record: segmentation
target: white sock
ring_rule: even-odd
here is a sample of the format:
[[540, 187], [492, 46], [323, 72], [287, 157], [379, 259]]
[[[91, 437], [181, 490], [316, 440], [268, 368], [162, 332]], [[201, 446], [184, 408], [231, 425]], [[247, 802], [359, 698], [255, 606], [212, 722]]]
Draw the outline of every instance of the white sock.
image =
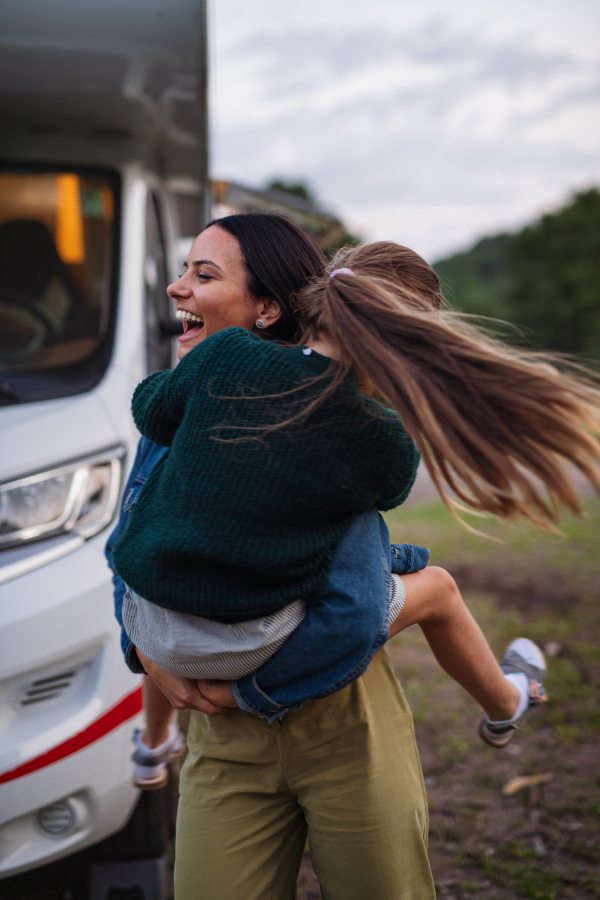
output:
[[167, 740], [160, 745], [154, 748], [151, 748], [146, 745], [141, 736], [143, 732], [143, 728], [140, 732], [136, 739], [136, 743], [140, 748], [148, 753], [159, 753], [167, 747], [173, 738], [173, 734], [174, 724], [169, 724], [169, 736]]
[[523, 673], [511, 673], [504, 676], [519, 692], [519, 700], [516, 711], [511, 719], [505, 720], [490, 720], [486, 713], [485, 719], [493, 725], [507, 725], [512, 723], [522, 716], [529, 704], [529, 678]]

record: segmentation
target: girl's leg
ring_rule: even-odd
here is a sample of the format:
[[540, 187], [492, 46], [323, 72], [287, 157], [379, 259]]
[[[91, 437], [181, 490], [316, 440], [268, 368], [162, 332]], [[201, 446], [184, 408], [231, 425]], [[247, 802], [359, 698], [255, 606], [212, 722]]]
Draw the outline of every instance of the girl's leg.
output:
[[170, 736], [170, 725], [173, 717], [174, 711], [170, 703], [165, 696], [150, 678], [145, 677], [143, 683], [143, 699], [145, 718], [145, 726], [141, 736], [144, 743], [148, 748], [153, 749], [159, 746], [168, 740]]
[[185, 750], [185, 743], [178, 729], [172, 722], [174, 711], [170, 703], [153, 681], [148, 676], [143, 679], [143, 693], [145, 720], [145, 728], [136, 730], [134, 737], [136, 748], [132, 758], [135, 764], [134, 781], [135, 786], [143, 790], [152, 790], [162, 788], [168, 781], [168, 768], [169, 762], [181, 756]]
[[491, 721], [506, 721], [513, 717], [519, 704], [520, 694], [516, 687], [505, 677], [482, 632], [466, 606], [452, 576], [440, 567], [429, 567], [419, 572], [402, 576], [406, 591], [406, 599], [402, 611], [390, 628], [390, 637], [413, 624], [419, 624], [436, 658], [444, 670], [468, 692], [483, 708]]

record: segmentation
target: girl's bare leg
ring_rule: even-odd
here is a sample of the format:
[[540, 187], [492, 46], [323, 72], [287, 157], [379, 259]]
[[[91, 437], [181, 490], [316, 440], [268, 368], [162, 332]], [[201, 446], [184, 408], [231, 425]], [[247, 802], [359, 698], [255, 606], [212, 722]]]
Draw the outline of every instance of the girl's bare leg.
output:
[[519, 692], [505, 677], [481, 630], [465, 605], [454, 579], [445, 570], [438, 567], [429, 567], [419, 572], [401, 576], [407, 592], [403, 610], [390, 627], [390, 637], [413, 624], [419, 624], [439, 664], [457, 682], [482, 706], [491, 721], [507, 721], [515, 714], [519, 701]]
[[158, 747], [170, 738], [169, 726], [173, 716], [174, 710], [170, 702], [150, 677], [145, 677], [143, 681], [143, 698], [145, 717], [145, 727], [141, 737], [145, 745], [150, 749]]

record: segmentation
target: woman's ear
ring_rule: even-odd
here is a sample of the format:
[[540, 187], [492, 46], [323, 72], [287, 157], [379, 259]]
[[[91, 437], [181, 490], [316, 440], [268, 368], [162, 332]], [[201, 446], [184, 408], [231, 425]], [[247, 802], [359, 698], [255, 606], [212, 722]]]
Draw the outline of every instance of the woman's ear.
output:
[[257, 305], [257, 321], [264, 323], [257, 327], [265, 329], [274, 324], [280, 317], [282, 313], [278, 302], [270, 298], [261, 298]]

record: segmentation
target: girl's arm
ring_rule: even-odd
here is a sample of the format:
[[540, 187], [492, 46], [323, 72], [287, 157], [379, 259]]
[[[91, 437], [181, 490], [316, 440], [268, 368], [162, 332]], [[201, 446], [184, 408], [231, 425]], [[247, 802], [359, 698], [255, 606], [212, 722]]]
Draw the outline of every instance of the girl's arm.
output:
[[409, 495], [415, 481], [420, 461], [420, 453], [396, 412], [379, 406], [379, 413], [369, 431], [374, 444], [382, 449], [377, 468], [377, 478], [379, 490], [376, 506], [381, 511], [391, 510], [403, 504]]
[[184, 408], [183, 404], [179, 402], [175, 389], [177, 369], [170, 371], [156, 372], [149, 376], [137, 386], [132, 399], [132, 413], [136, 426], [143, 436], [154, 443], [167, 447], [171, 445], [176, 431], [180, 424], [183, 416]]
[[167, 447], [171, 446], [176, 432], [183, 419], [188, 397], [194, 402], [207, 390], [207, 378], [228, 358], [227, 354], [236, 354], [239, 348], [248, 352], [247, 342], [248, 332], [242, 328], [231, 328], [212, 335], [191, 350], [174, 369], [153, 373], [138, 385], [132, 398], [132, 412], [135, 423], [142, 435], [157, 444]]

